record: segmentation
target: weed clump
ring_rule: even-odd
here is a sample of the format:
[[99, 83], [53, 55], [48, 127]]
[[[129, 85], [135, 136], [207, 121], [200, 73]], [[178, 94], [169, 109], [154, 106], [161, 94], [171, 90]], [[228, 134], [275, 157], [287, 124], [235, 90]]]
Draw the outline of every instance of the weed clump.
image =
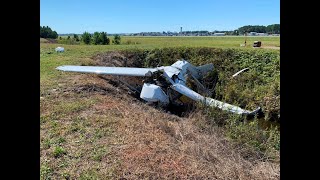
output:
[[56, 158], [60, 157], [66, 154], [66, 150], [59, 146], [55, 147], [55, 148], [53, 152], [53, 156]]

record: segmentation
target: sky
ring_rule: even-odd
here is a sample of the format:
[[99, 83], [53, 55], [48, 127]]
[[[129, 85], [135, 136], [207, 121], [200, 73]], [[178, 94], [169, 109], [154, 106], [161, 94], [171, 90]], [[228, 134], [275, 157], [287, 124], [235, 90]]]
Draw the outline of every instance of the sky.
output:
[[40, 0], [40, 26], [49, 26], [59, 34], [74, 33], [81, 34], [86, 31], [92, 33], [96, 31], [103, 31], [111, 34], [116, 33], [162, 32], [163, 31], [179, 32], [181, 26], [183, 31], [188, 31], [205, 30], [209, 31], [220, 30], [234, 30], [245, 25], [261, 25], [280, 24], [280, 0], [207, 0]]

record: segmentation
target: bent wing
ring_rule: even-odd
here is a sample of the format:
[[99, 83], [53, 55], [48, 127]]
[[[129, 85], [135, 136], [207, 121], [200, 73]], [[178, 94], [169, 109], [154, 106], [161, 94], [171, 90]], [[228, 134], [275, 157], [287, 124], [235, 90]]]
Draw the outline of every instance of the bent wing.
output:
[[218, 100], [206, 97], [203, 96], [194, 91], [187, 87], [181, 84], [177, 83], [176, 83], [171, 86], [175, 91], [176, 91], [194, 100], [199, 102], [203, 102], [207, 105], [216, 107], [233, 113], [247, 115], [253, 115], [259, 112], [261, 108], [259, 107], [253, 111], [251, 111], [245, 110], [237, 106], [222, 102]]
[[60, 66], [55, 69], [57, 69], [63, 71], [73, 72], [86, 73], [90, 73], [108, 75], [114, 75], [133, 76], [151, 76], [151, 72], [152, 73], [158, 70], [159, 69], [153, 68], [142, 68], [122, 67], [112, 67], [92, 66], [81, 66], [63, 65], [65, 66]]

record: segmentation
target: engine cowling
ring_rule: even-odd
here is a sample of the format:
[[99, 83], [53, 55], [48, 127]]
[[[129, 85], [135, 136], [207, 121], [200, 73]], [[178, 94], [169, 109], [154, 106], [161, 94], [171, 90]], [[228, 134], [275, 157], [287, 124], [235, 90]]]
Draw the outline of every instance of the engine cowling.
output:
[[144, 82], [141, 93], [140, 94], [140, 98], [141, 98], [149, 102], [159, 102], [164, 105], [170, 104], [169, 103], [169, 98], [161, 88], [162, 87], [153, 84], [145, 83]]

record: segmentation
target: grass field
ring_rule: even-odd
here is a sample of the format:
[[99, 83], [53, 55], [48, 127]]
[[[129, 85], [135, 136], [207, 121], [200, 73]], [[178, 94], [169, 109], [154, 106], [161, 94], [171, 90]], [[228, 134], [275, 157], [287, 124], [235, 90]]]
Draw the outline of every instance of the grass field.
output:
[[[253, 36], [248, 37], [238, 36], [227, 36], [217, 37], [207, 36], [209, 37], [204, 36], [194, 37], [196, 36], [176, 37], [169, 37], [163, 36], [165, 37], [147, 36], [140, 37], [130, 36], [122, 36], [122, 44], [130, 43], [134, 43], [139, 44], [139, 46], [146, 46], [150, 48], [173, 47], [187, 46], [188, 47], [203, 47], [201, 46], [210, 47], [217, 47], [222, 48], [226, 47], [231, 48], [229, 47], [235, 48], [240, 47], [240, 44], [244, 44], [246, 38], [247, 42], [247, 48], [252, 48], [253, 41], [262, 41], [262, 46], [269, 47], [280, 47], [280, 37], [270, 36], [266, 37], [262, 36], [257, 36], [253, 37]], [[114, 36], [107, 36], [112, 39]], [[65, 38], [67, 37], [62, 37]]]
[[[120, 50], [149, 49], [169, 47], [212, 47], [226, 49], [230, 48], [243, 49], [247, 51], [257, 51], [251, 47], [253, 41], [258, 40], [262, 41], [262, 46], [280, 47], [280, 37], [248, 37], [247, 41], [248, 47], [240, 47], [244, 42], [244, 37], [123, 37], [121, 42], [131, 41], [129, 45], [71, 45], [48, 43], [40, 38], [40, 160], [41, 166], [40, 173], [41, 179], [118, 179], [122, 177], [129, 179], [202, 179], [208, 177], [212, 179], [279, 179], [279, 155], [272, 159], [266, 154], [259, 154], [245, 145], [246, 143], [234, 145], [232, 141], [225, 136], [224, 129], [216, 125], [208, 124], [204, 111], [199, 110], [186, 117], [179, 117], [151, 107], [127, 95], [126, 91], [90, 74], [64, 73], [54, 69], [58, 66], [67, 64], [78, 65], [95, 65], [96, 61], [93, 57], [98, 53]], [[64, 53], [57, 53], [53, 50], [58, 46], [62, 46], [66, 49]], [[250, 132], [255, 136], [255, 126], [250, 126]], [[264, 49], [259, 51], [278, 52], [280, 50]], [[239, 133], [246, 126], [238, 126]], [[248, 142], [252, 137], [245, 137]], [[235, 135], [244, 136], [240, 133]]]
[[[239, 44], [244, 44], [245, 38], [246, 37], [231, 37], [225, 36], [227, 37], [142, 37], [144, 38], [138, 37], [124, 37], [123, 40], [124, 43], [128, 41], [136, 42], [139, 43], [147, 45], [160, 47], [165, 46], [165, 47], [172, 46], [176, 47], [177, 46], [184, 46], [203, 47], [201, 46], [210, 47], [221, 47], [219, 48], [228, 47], [238, 47], [241, 45]], [[248, 48], [251, 48], [254, 41], [261, 41], [263, 42], [263, 46], [280, 46], [280, 44], [279, 37], [247, 37], [247, 42]]]

